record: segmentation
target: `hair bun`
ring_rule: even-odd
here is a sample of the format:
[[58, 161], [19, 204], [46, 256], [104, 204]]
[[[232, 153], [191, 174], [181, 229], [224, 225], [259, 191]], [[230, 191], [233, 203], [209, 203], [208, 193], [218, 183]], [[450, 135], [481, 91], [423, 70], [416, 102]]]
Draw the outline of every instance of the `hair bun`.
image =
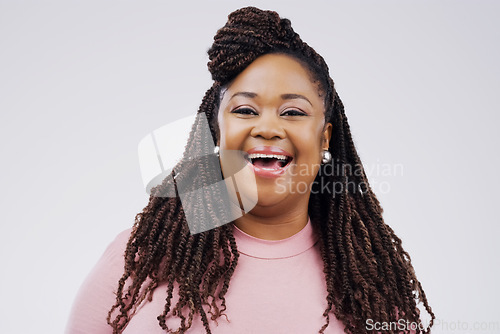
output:
[[278, 13], [274, 11], [262, 10], [252, 6], [239, 9], [229, 14], [227, 22], [224, 27], [220, 28], [214, 38], [214, 42], [208, 52], [209, 57], [208, 68], [212, 75], [212, 79], [222, 84], [229, 82], [231, 80], [259, 56], [272, 50], [283, 49], [291, 50], [297, 48], [302, 42], [298, 34], [292, 29], [290, 20], [280, 18]]

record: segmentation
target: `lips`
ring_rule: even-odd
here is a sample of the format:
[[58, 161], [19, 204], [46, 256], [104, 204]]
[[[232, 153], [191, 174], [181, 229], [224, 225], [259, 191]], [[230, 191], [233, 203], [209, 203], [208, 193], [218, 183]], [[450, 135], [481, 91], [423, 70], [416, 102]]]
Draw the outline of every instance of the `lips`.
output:
[[271, 178], [278, 177], [283, 174], [290, 165], [294, 157], [288, 152], [278, 147], [272, 146], [260, 146], [248, 150], [245, 158], [253, 169], [256, 175], [267, 178]]

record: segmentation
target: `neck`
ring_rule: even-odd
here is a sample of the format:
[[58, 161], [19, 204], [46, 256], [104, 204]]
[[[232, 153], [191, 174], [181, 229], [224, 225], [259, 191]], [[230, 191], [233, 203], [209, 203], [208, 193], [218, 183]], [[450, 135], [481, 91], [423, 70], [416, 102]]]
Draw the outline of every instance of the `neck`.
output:
[[293, 209], [287, 210], [279, 210], [282, 214], [273, 214], [269, 215], [269, 210], [265, 210], [267, 214], [265, 215], [261, 214], [260, 210], [253, 210], [236, 220], [234, 224], [241, 230], [246, 233], [257, 238], [269, 240], [278, 240], [285, 239], [292, 236], [297, 233], [305, 227], [308, 221], [308, 216], [307, 205], [305, 206], [297, 206]]

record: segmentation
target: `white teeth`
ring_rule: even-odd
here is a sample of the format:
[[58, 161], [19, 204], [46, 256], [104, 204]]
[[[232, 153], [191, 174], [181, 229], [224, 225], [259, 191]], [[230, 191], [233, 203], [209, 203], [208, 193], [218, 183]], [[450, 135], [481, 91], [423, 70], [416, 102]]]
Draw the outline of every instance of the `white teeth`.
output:
[[249, 154], [248, 158], [250, 159], [263, 158], [274, 158], [280, 160], [287, 160], [288, 157], [283, 155], [265, 154]]

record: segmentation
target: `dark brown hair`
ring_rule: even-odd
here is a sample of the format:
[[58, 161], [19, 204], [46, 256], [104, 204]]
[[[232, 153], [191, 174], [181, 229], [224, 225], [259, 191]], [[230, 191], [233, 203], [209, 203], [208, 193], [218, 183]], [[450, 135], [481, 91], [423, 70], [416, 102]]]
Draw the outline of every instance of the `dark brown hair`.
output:
[[[141, 303], [152, 296], [154, 289], [161, 283], [166, 283], [168, 297], [162, 314], [158, 316], [159, 326], [171, 333], [175, 330], [166, 327], [166, 316], [180, 317], [180, 327], [174, 332], [182, 333], [189, 329], [195, 316], [200, 316], [207, 333], [211, 333], [209, 319], [214, 320], [225, 314], [225, 295], [229, 288], [232, 275], [237, 265], [239, 256], [231, 225], [227, 224], [201, 233], [190, 234], [183, 207], [179, 197], [163, 197], [162, 194], [174, 190], [179, 182], [188, 182], [194, 185], [206, 184], [221, 174], [218, 159], [210, 152], [218, 133], [216, 119], [222, 87], [229, 83], [259, 56], [270, 53], [286, 53], [303, 63], [318, 83], [325, 101], [325, 119], [334, 125], [329, 150], [336, 165], [340, 167], [341, 173], [328, 173], [324, 164], [315, 181], [326, 181], [340, 186], [341, 192], [312, 191], [309, 204], [309, 215], [314, 228], [320, 236], [320, 246], [327, 289], [327, 307], [324, 312], [325, 325], [317, 330], [322, 333], [328, 325], [332, 314], [344, 323], [346, 333], [366, 333], [366, 320], [371, 318], [375, 322], [395, 322], [400, 319], [423, 324], [417, 303], [421, 302], [431, 318], [430, 327], [435, 318], [420, 283], [417, 279], [408, 254], [402, 247], [401, 241], [382, 218], [382, 209], [370, 186], [353, 142], [343, 105], [335, 89], [325, 61], [293, 31], [289, 19], [281, 18], [276, 12], [247, 7], [231, 12], [225, 26], [218, 30], [208, 54], [210, 60], [208, 64], [214, 83], [204, 96], [197, 114], [206, 116], [210, 125], [210, 136], [202, 133], [199, 117], [193, 126], [183, 159], [176, 168], [175, 179], [167, 177], [160, 186], [152, 189], [148, 205], [137, 215], [133, 230], [126, 248], [124, 273], [118, 284], [117, 298], [108, 315], [108, 322], [116, 333], [121, 333]], [[216, 194], [206, 192], [205, 197], [213, 201], [221, 200], [224, 189], [219, 189]], [[197, 210], [206, 210], [205, 204], [193, 201], [191, 205]], [[224, 220], [224, 212], [207, 212], [212, 216]], [[174, 287], [179, 299], [176, 305], [171, 305]]]

